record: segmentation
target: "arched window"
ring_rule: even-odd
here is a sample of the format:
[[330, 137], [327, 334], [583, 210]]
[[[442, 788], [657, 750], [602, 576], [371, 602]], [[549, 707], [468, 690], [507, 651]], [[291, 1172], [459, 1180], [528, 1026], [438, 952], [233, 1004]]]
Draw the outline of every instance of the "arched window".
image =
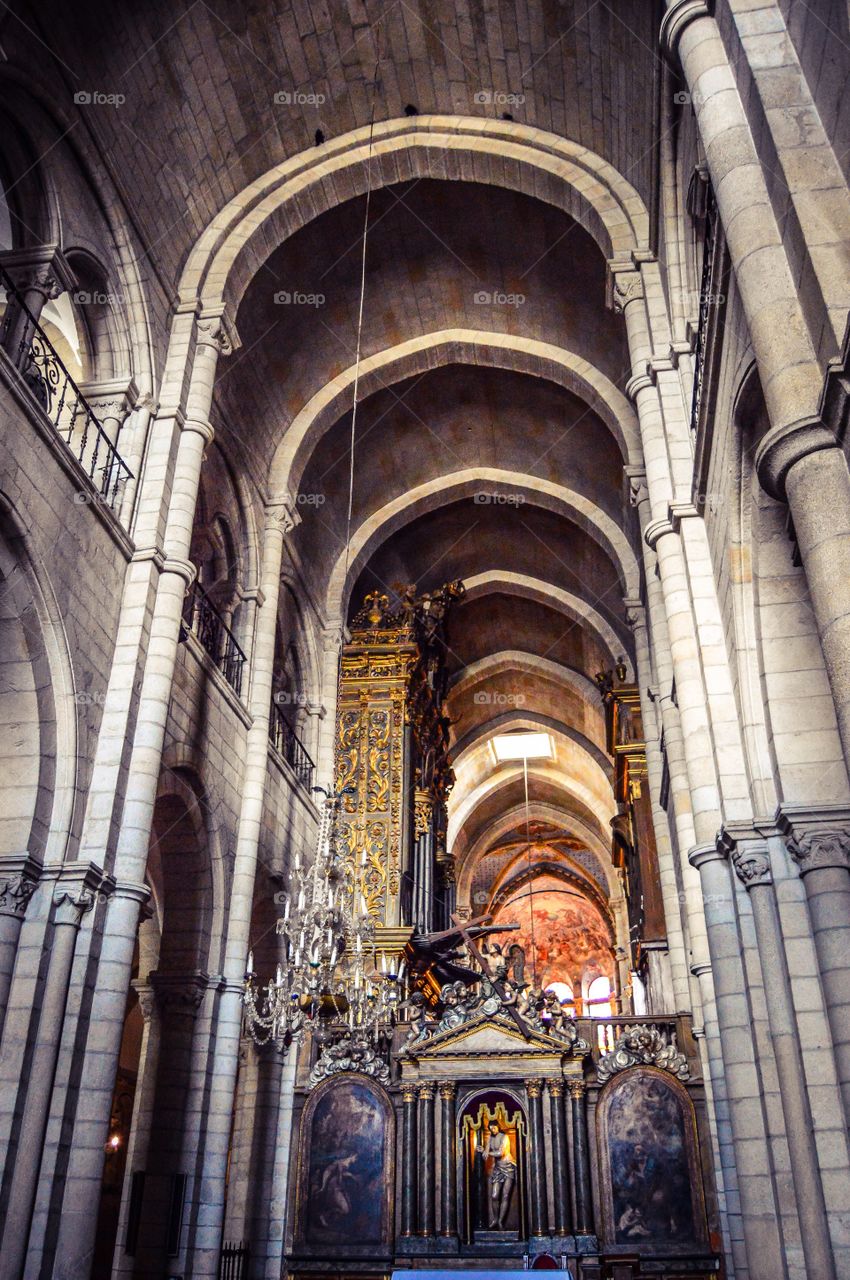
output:
[[591, 1017], [602, 1018], [612, 1017], [613, 1012], [611, 1001], [611, 986], [610, 979], [603, 975], [594, 979], [589, 985], [586, 1003], [586, 1011]]

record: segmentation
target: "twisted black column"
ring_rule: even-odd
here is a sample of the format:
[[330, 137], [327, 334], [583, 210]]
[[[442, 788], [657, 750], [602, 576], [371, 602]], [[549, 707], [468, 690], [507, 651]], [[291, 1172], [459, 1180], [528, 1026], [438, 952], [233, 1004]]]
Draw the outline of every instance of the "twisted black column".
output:
[[568, 1160], [565, 1117], [563, 1107], [563, 1094], [564, 1090], [562, 1081], [548, 1081], [551, 1115], [553, 1183], [554, 1215], [554, 1231], [556, 1235], [563, 1236], [569, 1234], [569, 1193], [567, 1176]]
[[542, 1236], [547, 1235], [546, 1173], [543, 1126], [542, 1099], [542, 1080], [538, 1079], [525, 1080], [525, 1085], [529, 1103], [530, 1169], [530, 1223], [532, 1236]]
[[402, 1085], [403, 1116], [402, 1121], [402, 1174], [401, 1197], [401, 1237], [410, 1237], [415, 1235], [418, 1192], [418, 1159], [416, 1087], [412, 1085]]
[[439, 1089], [441, 1104], [441, 1226], [439, 1234], [443, 1237], [457, 1237], [457, 1153], [455, 1111], [456, 1086], [454, 1082], [440, 1082]]
[[433, 1237], [435, 1233], [435, 1117], [434, 1097], [435, 1089], [433, 1083], [426, 1083], [418, 1086], [419, 1108], [419, 1224], [418, 1235], [426, 1237]]
[[568, 1086], [572, 1110], [573, 1144], [573, 1163], [574, 1169], [576, 1213], [575, 1232], [579, 1234], [593, 1234], [593, 1218], [586, 1117], [586, 1103], [585, 1086], [583, 1080], [569, 1080]]

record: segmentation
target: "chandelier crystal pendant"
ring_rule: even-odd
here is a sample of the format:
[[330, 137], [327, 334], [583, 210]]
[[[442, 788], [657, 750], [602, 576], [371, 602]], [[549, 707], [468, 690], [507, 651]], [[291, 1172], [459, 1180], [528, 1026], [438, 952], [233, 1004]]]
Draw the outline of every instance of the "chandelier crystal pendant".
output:
[[346, 884], [335, 840], [340, 797], [328, 795], [322, 810], [315, 858], [308, 867], [296, 851], [289, 889], [283, 897], [283, 912], [276, 929], [282, 940], [282, 963], [278, 963], [275, 978], [258, 988], [254, 971], [253, 953], [249, 953], [244, 996], [246, 1031], [259, 1046], [274, 1041], [285, 1048], [301, 1040], [308, 1025], [319, 1044], [344, 1032], [377, 1043], [384, 1031], [391, 1028], [404, 993], [404, 960], [398, 963], [376, 947], [374, 922], [362, 901], [357, 905]]

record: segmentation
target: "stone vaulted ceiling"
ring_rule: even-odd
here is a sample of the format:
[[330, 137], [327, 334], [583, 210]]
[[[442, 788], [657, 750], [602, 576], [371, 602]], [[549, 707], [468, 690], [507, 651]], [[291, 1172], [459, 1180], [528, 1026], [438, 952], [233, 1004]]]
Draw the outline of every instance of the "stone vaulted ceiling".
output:
[[[596, 673], [621, 659], [633, 671], [632, 636], [625, 624], [623, 600], [640, 594], [639, 549], [623, 466], [640, 461], [633, 409], [623, 393], [631, 370], [623, 319], [606, 304], [606, 258], [612, 256], [612, 203], [586, 217], [560, 157], [544, 172], [521, 174], [514, 154], [519, 139], [550, 159], [565, 142], [596, 174], [605, 165], [627, 195], [627, 221], [646, 227], [656, 196], [659, 5], [653, 0], [554, 0], [484, 3], [479, 0], [320, 0], [290, 4], [118, 0], [61, 5], [45, 0], [36, 34], [58, 52], [48, 88], [54, 99], [92, 89], [123, 96], [120, 108], [87, 110], [73, 125], [96, 141], [131, 211], [141, 267], [167, 315], [182, 275], [181, 297], [192, 298], [191, 249], [225, 206], [251, 208], [270, 171], [288, 161], [315, 169], [314, 184], [278, 220], [259, 213], [233, 252], [233, 279], [222, 286], [233, 306], [241, 347], [219, 364], [213, 412], [217, 446], [254, 500], [288, 491], [301, 519], [288, 544], [290, 583], [319, 629], [343, 623], [368, 591], [413, 582], [421, 592], [462, 577], [469, 592], [450, 620], [450, 701], [457, 782], [451, 801], [449, 837], [461, 864], [461, 897], [510, 831], [535, 821], [611, 878], [609, 822], [615, 810]], [[517, 728], [549, 731], [554, 755], [529, 767], [494, 763], [491, 738]], [[351, 471], [351, 418], [367, 183], [371, 186], [353, 475]], [[358, 172], [328, 167], [375, 115], [375, 152]], [[436, 142], [462, 120], [466, 149]], [[386, 140], [407, 122], [412, 136], [400, 148]], [[487, 157], [473, 137], [484, 123], [491, 138]]]

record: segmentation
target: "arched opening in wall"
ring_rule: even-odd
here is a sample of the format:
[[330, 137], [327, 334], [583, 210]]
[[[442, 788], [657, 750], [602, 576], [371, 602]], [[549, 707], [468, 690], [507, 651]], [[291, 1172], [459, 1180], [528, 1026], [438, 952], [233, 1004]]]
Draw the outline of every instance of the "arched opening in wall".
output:
[[57, 760], [57, 716], [54, 688], [37, 601], [37, 587], [22, 541], [7, 519], [0, 514], [0, 727], [0, 774], [3, 780], [3, 810], [0, 814], [0, 848], [8, 852], [28, 853], [40, 862], [44, 858], [55, 792]]
[[138, 1275], [162, 1274], [179, 1241], [191, 1147], [199, 1135], [200, 1117], [206, 1105], [205, 1088], [192, 1076], [196, 1018], [206, 992], [212, 929], [213, 899], [212, 870], [206, 828], [206, 805], [202, 795], [183, 774], [170, 773], [155, 808], [147, 872], [153, 895], [154, 915], [150, 925], [140, 925], [137, 974], [152, 1025], [144, 1041], [135, 1038], [138, 1027], [137, 1001], [130, 994], [124, 1033], [129, 1054], [137, 1043], [142, 1049], [137, 1071], [140, 1105], [136, 1107], [123, 1183], [124, 1229], [116, 1241], [117, 1218], [103, 1215], [99, 1254], [106, 1258], [116, 1246], [125, 1268]]
[[142, 1054], [145, 1023], [137, 988], [139, 975], [139, 947], [138, 942], [134, 954], [131, 984], [127, 999], [115, 1084], [113, 1090], [108, 1136], [106, 1142], [92, 1274], [92, 1280], [105, 1280], [110, 1276], [119, 1224], [122, 1192], [124, 1186], [136, 1100], [139, 1069]]
[[[268, 1206], [271, 1195], [277, 1139], [278, 1117], [283, 1059], [275, 1044], [259, 1045], [246, 1035], [241, 1046], [229, 1151], [226, 1197], [225, 1240], [250, 1240], [253, 1251], [258, 1248], [260, 1235], [269, 1228]], [[280, 878], [271, 876], [265, 867], [259, 866], [256, 878], [251, 916], [250, 947], [255, 974], [261, 986], [274, 977], [278, 965], [284, 959], [276, 927], [280, 912], [278, 905]]]
[[197, 578], [187, 593], [184, 609], [184, 627], [192, 632], [237, 693], [241, 695], [249, 637], [247, 617], [251, 615], [243, 606], [245, 580], [250, 567], [246, 517], [230, 470], [220, 450], [213, 446], [206, 456], [198, 494], [189, 557], [197, 569]]
[[315, 744], [308, 741], [310, 696], [307, 686], [303, 650], [304, 641], [302, 615], [294, 592], [287, 582], [281, 588], [276, 629], [272, 685], [272, 714], [271, 731], [273, 744], [305, 784], [311, 786]]
[[0, 190], [0, 252], [47, 243], [51, 238], [46, 192], [38, 153], [25, 133], [18, 125], [12, 113], [0, 109]]

